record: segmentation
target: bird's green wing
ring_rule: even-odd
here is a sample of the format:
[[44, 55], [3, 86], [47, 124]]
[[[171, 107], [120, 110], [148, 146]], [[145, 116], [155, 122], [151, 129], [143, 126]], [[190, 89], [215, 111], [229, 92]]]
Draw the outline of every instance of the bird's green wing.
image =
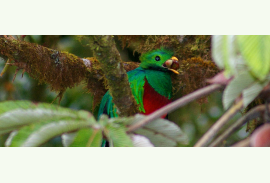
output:
[[[139, 67], [137, 69], [130, 71], [127, 73], [132, 93], [135, 98], [136, 102], [140, 105], [139, 108], [140, 111], [145, 112], [143, 104], [144, 85], [145, 83], [145, 70]], [[117, 110], [113, 102], [112, 103], [112, 98], [109, 92], [109, 90], [103, 97], [101, 102], [98, 114], [98, 120], [101, 114], [106, 114], [110, 117], [118, 117]]]
[[145, 70], [140, 67], [134, 70], [129, 72], [128, 73], [129, 77], [129, 81], [132, 93], [137, 103], [138, 105], [139, 103], [139, 109], [141, 112], [145, 112], [143, 102], [144, 89], [145, 79]]

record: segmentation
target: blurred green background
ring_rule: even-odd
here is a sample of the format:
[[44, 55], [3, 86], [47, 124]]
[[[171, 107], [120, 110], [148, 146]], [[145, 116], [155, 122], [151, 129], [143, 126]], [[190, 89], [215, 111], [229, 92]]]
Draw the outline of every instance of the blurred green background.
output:
[[[222, 106], [222, 92], [215, 92], [208, 97], [208, 102], [201, 104], [195, 101], [169, 114], [169, 120], [173, 121], [178, 124], [189, 137], [190, 142], [188, 146], [193, 146], [198, 139], [202, 136], [221, 115], [225, 112]], [[16, 69], [15, 67], [9, 67], [5, 74], [0, 79], [0, 101], [11, 100], [29, 100], [37, 102], [41, 102], [52, 103], [58, 93], [50, 91], [48, 85], [41, 84], [29, 77], [27, 73], [25, 73], [22, 79], [21, 75], [22, 71], [18, 71], [16, 79], [12, 82], [13, 77]], [[83, 46], [83, 44], [77, 40], [76, 36], [45, 36], [36, 35], [32, 36], [26, 36], [25, 41], [36, 43], [51, 48], [63, 51], [67, 51], [80, 57], [91, 57], [93, 52], [87, 47]], [[92, 97], [91, 93], [87, 93], [83, 82], [77, 86], [71, 89], [67, 89], [60, 104], [61, 106], [76, 109], [83, 109], [95, 113], [92, 108]], [[123, 48], [116, 36], [116, 41], [117, 47], [120, 52], [123, 61], [139, 61], [139, 55], [136, 51], [134, 54], [132, 48]], [[238, 141], [245, 138], [248, 134], [246, 131], [246, 127], [244, 126], [227, 140], [224, 146], [229, 146]], [[61, 142], [60, 138], [55, 138], [43, 146], [61, 146]], [[224, 129], [242, 115], [239, 113], [232, 119], [228, 125], [223, 128]], [[4, 69], [5, 63], [0, 57], [0, 70]], [[181, 91], [179, 91], [173, 99], [181, 98]]]

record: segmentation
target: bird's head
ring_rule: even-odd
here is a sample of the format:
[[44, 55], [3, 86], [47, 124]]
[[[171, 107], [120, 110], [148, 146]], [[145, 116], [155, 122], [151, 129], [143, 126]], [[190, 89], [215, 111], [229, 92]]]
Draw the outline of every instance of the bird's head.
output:
[[147, 69], [158, 70], [166, 72], [173, 72], [177, 74], [179, 74], [177, 70], [179, 67], [178, 59], [174, 56], [172, 51], [162, 48], [160, 49], [155, 50], [142, 54], [140, 58], [141, 62], [140, 67]]

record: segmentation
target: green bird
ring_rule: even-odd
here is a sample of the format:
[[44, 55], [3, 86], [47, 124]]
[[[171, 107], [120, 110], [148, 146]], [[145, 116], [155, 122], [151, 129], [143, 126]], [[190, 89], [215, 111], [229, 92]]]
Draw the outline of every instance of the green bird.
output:
[[[169, 103], [172, 96], [172, 85], [170, 73], [174, 73], [178, 74], [179, 73], [175, 70], [179, 68], [178, 59], [173, 56], [173, 52], [166, 49], [162, 48], [155, 50], [151, 51], [144, 54], [140, 57], [141, 63], [139, 67], [134, 70], [127, 72], [130, 85], [132, 93], [134, 96], [136, 101], [139, 105], [139, 109], [141, 113], [145, 114], [149, 114], [162, 107]], [[100, 106], [98, 114], [98, 119], [101, 114], [106, 114], [110, 117], [118, 117], [114, 103], [112, 101], [112, 97], [108, 91], [103, 97]]]
[[[134, 96], [136, 101], [139, 105], [139, 109], [142, 114], [149, 114], [166, 105], [171, 102], [172, 92], [172, 87], [171, 74], [173, 73], [180, 74], [176, 71], [179, 67], [178, 59], [173, 56], [173, 51], [163, 48], [155, 50], [142, 54], [140, 58], [141, 62], [139, 67], [131, 71], [127, 72], [128, 78], [130, 85], [132, 93]], [[110, 117], [118, 117], [117, 110], [114, 103], [112, 101], [112, 97], [108, 91], [103, 97], [100, 106], [98, 114], [98, 119], [101, 114], [106, 114]], [[162, 117], [165, 118], [166, 114]]]

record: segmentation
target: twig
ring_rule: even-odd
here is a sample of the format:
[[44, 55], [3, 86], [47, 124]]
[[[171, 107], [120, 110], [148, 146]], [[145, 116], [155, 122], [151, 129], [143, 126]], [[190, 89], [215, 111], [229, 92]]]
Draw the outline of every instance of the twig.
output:
[[9, 59], [7, 59], [6, 63], [3, 69], [0, 74], [1, 78], [2, 77], [4, 73], [5, 73], [9, 66], [9, 63], [12, 61]]
[[212, 138], [234, 115], [242, 108], [243, 104], [243, 100], [241, 99], [240, 101], [235, 104], [219, 119], [199, 140], [194, 146], [195, 147], [197, 147], [206, 146], [206, 145]]
[[187, 104], [192, 101], [207, 95], [213, 92], [222, 88], [224, 86], [217, 84], [212, 84], [196, 91], [181, 98], [163, 107], [149, 115], [145, 118], [137, 123], [128, 127], [127, 133], [135, 130], [158, 118], [159, 118], [165, 114], [166, 114], [175, 110]]
[[261, 105], [254, 108], [247, 113], [242, 117], [239, 119], [231, 126], [216, 139], [208, 146], [213, 147], [218, 145], [224, 140], [228, 137], [234, 132], [237, 130], [243, 125], [247, 122], [258, 117], [262, 115], [262, 114], [265, 110], [265, 105]]
[[249, 147], [250, 145], [250, 139], [248, 136], [247, 138], [243, 140], [238, 142], [231, 147]]

